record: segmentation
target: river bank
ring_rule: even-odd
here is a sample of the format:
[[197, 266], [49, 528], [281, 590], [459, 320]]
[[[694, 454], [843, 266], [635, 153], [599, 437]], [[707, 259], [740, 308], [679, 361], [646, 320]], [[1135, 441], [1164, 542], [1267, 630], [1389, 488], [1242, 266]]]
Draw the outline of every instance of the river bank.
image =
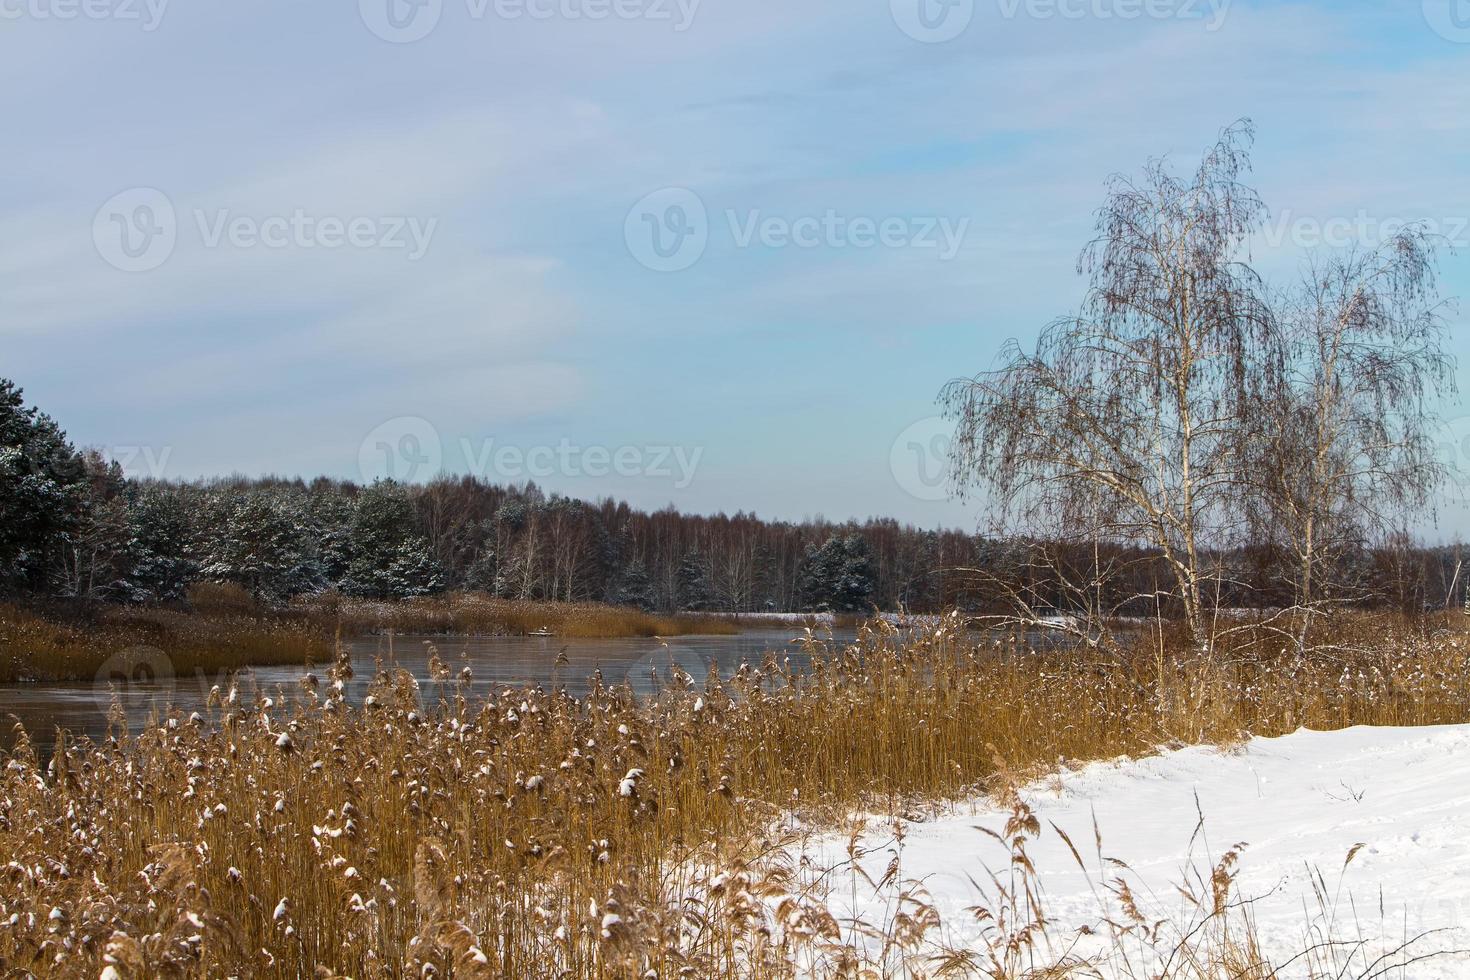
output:
[[165, 656], [180, 673], [329, 662], [338, 641], [364, 636], [393, 634], [515, 637], [537, 635], [576, 639], [729, 636], [752, 630], [798, 628], [807, 620], [801, 617], [732, 616], [708, 613], [654, 614], [635, 609], [596, 604], [502, 600], [470, 592], [391, 602], [353, 599], [334, 594], [304, 597], [283, 605], [267, 605], [227, 586], [193, 588], [188, 601], [164, 608], [114, 605], [71, 606], [55, 603], [33, 606], [0, 603], [0, 684], [51, 681], [91, 682], [134, 650]]

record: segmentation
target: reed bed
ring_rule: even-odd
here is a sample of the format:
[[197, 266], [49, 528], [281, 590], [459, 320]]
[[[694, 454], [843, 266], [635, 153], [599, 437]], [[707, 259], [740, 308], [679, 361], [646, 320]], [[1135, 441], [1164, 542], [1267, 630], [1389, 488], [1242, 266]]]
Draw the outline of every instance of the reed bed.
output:
[[293, 665], [330, 660], [333, 654], [332, 634], [313, 625], [281, 617], [238, 612], [203, 614], [175, 610], [108, 607], [80, 615], [73, 611], [52, 615], [0, 603], [0, 683], [39, 681], [92, 681], [131, 652], [147, 651], [167, 659], [175, 671], [189, 673], [247, 666]]
[[33, 681], [92, 681], [125, 651], [145, 649], [167, 658], [177, 671], [214, 673], [251, 666], [298, 665], [332, 660], [333, 637], [392, 632], [406, 634], [523, 635], [543, 630], [568, 638], [673, 637], [692, 635], [730, 635], [763, 625], [710, 614], [650, 615], [637, 610], [602, 605], [499, 600], [473, 593], [391, 602], [352, 600], [331, 594], [303, 599], [281, 608], [260, 603], [239, 587], [202, 582], [191, 588], [187, 604], [174, 609], [109, 606], [34, 609], [0, 603], [0, 684]]
[[597, 604], [495, 599], [481, 593], [452, 593], [447, 595], [388, 602], [356, 600], [333, 594], [302, 599], [293, 604], [292, 611], [323, 625], [339, 626], [347, 634], [395, 632], [409, 634], [522, 635], [545, 630], [570, 638], [671, 637], [690, 635], [734, 635], [741, 627], [731, 617], [699, 613], [657, 615], [626, 607]]
[[[1021, 939], [1002, 929], [991, 951], [950, 951], [927, 940], [937, 927], [916, 903], [894, 921], [872, 925], [882, 959], [797, 888], [781, 831], [796, 814], [807, 825], [834, 824], [855, 809], [897, 813], [917, 801], [972, 796], [1067, 763], [1155, 751], [1159, 747], [1356, 724], [1416, 725], [1470, 721], [1470, 645], [1462, 635], [1406, 623], [1363, 623], [1370, 645], [1305, 659], [1257, 644], [1207, 655], [1154, 646], [1147, 637], [1125, 652], [1028, 650], [1020, 641], [981, 640], [954, 621], [912, 633], [874, 622], [850, 645], [807, 634], [813, 670], [797, 673], [778, 653], [725, 679], [672, 673], [654, 698], [599, 685], [584, 699], [553, 690], [486, 688], [467, 666], [432, 658], [429, 686], [394, 668], [356, 680], [345, 657], [292, 693], [216, 689], [205, 714], [164, 716], [129, 734], [118, 712], [112, 736], [97, 744], [60, 739], [47, 759], [21, 733], [0, 781], [0, 962], [12, 970], [52, 976], [467, 977], [544, 978], [878, 976], [1086, 977], [1083, 963], [1047, 967], [1005, 952]], [[1268, 976], [1218, 968], [1176, 977]], [[361, 708], [343, 696], [366, 684]]]

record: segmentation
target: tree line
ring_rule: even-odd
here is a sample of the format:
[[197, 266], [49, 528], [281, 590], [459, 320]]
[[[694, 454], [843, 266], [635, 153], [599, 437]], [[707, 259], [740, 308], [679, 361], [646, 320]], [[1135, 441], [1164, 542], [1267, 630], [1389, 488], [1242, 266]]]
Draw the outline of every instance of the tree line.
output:
[[443, 477], [419, 486], [380, 481], [367, 486], [329, 479], [231, 478], [192, 482], [131, 479], [97, 452], [76, 450], [53, 420], [25, 402], [15, 383], [0, 382], [0, 594], [90, 602], [178, 603], [194, 581], [234, 582], [266, 602], [329, 590], [364, 598], [409, 598], [451, 590], [473, 590], [513, 599], [608, 602], [653, 610], [768, 612], [811, 610], [933, 609], [964, 602], [961, 568], [981, 560], [974, 537], [960, 533], [924, 531], [886, 521], [851, 524], [763, 521], [750, 514], [694, 516], [668, 509], [649, 513], [612, 500], [589, 502], [546, 493], [532, 484], [504, 486], [469, 477]]
[[[614, 500], [591, 502], [545, 493], [533, 485], [497, 485], [472, 477], [445, 476], [420, 486], [381, 481], [365, 486], [329, 479], [234, 478], [189, 482], [130, 479], [97, 452], [75, 449], [56, 422], [25, 401], [14, 383], [0, 380], [0, 596], [80, 603], [180, 604], [195, 581], [235, 583], [267, 603], [330, 590], [374, 600], [407, 598], [468, 589], [512, 599], [607, 602], [655, 611], [696, 610], [722, 612], [1006, 610], [1019, 595], [1033, 610], [1075, 610], [1072, 581], [1098, 559], [1121, 571], [1102, 586], [1102, 601], [1121, 614], [1154, 615], [1157, 605], [1144, 599], [1168, 573], [1164, 557], [1141, 546], [924, 530], [886, 519], [856, 523], [767, 521], [750, 514], [690, 515], [667, 509], [647, 513]], [[1462, 593], [1457, 549], [1421, 549], [1404, 537], [1356, 552], [1359, 575], [1380, 603], [1442, 603]], [[1222, 557], [1230, 584], [1222, 601], [1241, 606], [1272, 606], [1291, 601], [1272, 549], [1242, 548]]]

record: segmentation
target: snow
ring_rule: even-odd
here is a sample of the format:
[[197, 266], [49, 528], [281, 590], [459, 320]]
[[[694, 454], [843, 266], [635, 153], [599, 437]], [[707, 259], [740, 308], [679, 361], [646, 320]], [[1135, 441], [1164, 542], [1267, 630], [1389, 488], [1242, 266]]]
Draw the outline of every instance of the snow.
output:
[[[832, 612], [738, 612], [728, 614], [737, 620], [742, 619], [790, 623], [796, 625], [811, 623], [818, 625], [831, 624], [837, 620]], [[876, 617], [892, 625], [904, 627], [933, 626], [944, 621], [948, 617], [940, 614], [910, 614], [891, 612], [876, 613]]]
[[800, 625], [807, 622], [828, 623], [835, 621], [834, 615], [829, 612], [776, 612], [739, 612], [728, 614], [736, 619], [746, 619], [788, 622]]
[[[1192, 881], [1197, 892], [1209, 896], [1210, 869], [1226, 850], [1243, 842], [1236, 894], [1248, 899], [1262, 948], [1273, 964], [1284, 964], [1329, 933], [1338, 939], [1368, 940], [1343, 975], [1363, 975], [1371, 958], [1425, 932], [1432, 933], [1410, 947], [1417, 953], [1470, 947], [1470, 726], [1404, 729], [1359, 727], [1330, 733], [1302, 730], [1282, 738], [1256, 738], [1237, 748], [1190, 747], [1148, 758], [1092, 764], [1025, 786], [1019, 795], [1035, 811], [1042, 833], [1025, 848], [1038, 873], [1053, 939], [1068, 941], [1080, 926], [1098, 926], [1105, 907], [1117, 911], [1105, 883], [1122, 874], [1148, 914], [1187, 923], [1191, 910], [1174, 885]], [[946, 943], [973, 948], [981, 944], [982, 924], [966, 911], [993, 890], [991, 872], [1008, 875], [1009, 850], [977, 827], [1001, 832], [1010, 811], [981, 799], [924, 822], [903, 821], [900, 841], [891, 823], [874, 819], [863, 833], [860, 865], [876, 883], [897, 854], [903, 880], [923, 882], [943, 922]], [[894, 893], [839, 870], [827, 901], [835, 914], [879, 923], [892, 915]], [[1389, 972], [1386, 976], [1422, 978], [1470, 977], [1470, 955], [1453, 953]], [[812, 875], [844, 863], [849, 840], [826, 836], [801, 844]], [[1085, 874], [1052, 823], [1068, 834], [1089, 869]], [[1103, 855], [1123, 861], [1127, 869], [1101, 863], [1094, 836], [1094, 818]], [[1306, 974], [1301, 960], [1282, 970], [1282, 977]], [[1332, 954], [1346, 961], [1351, 946]]]

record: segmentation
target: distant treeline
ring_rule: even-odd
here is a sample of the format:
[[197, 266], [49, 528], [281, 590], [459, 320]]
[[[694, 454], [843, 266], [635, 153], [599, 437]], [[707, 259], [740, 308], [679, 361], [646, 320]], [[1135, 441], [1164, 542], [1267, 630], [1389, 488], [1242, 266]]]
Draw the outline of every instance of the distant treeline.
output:
[[[956, 608], [998, 612], [1022, 595], [1036, 608], [1068, 609], [1076, 598], [1053, 582], [1054, 569], [1107, 567], [1104, 604], [1126, 614], [1155, 615], [1167, 573], [1148, 551], [1105, 545], [1005, 541], [957, 531], [928, 531], [885, 519], [856, 523], [764, 521], [751, 514], [700, 516], [664, 510], [648, 513], [611, 500], [592, 503], [545, 493], [533, 485], [503, 487], [468, 477], [445, 477], [425, 485], [233, 478], [189, 483], [133, 480], [96, 454], [75, 450], [52, 420], [23, 403], [19, 389], [0, 379], [0, 593], [16, 597], [143, 603], [177, 603], [195, 581], [233, 582], [268, 602], [329, 590], [366, 598], [406, 598], [453, 590], [474, 590], [514, 599], [610, 602], [655, 611], [690, 610], [745, 612], [909, 610], [927, 612]], [[1356, 560], [1361, 603], [1420, 608], [1458, 600], [1464, 595], [1458, 548], [1419, 549], [1405, 539], [1362, 550]], [[1220, 606], [1267, 607], [1290, 604], [1290, 578], [1270, 552], [1242, 550], [1222, 557]]]

